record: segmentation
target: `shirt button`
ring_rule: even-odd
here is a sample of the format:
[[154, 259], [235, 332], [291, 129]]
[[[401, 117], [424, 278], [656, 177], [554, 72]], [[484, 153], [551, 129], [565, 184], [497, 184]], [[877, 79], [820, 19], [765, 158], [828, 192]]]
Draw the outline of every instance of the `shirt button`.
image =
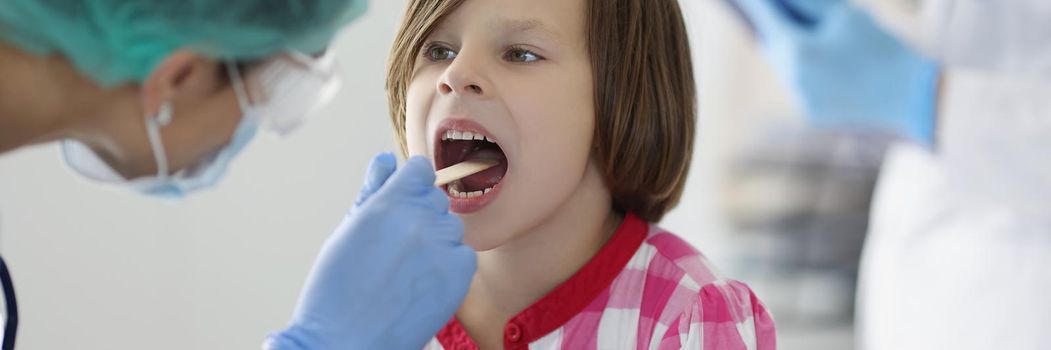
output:
[[512, 343], [516, 343], [521, 340], [522, 336], [522, 332], [520, 327], [514, 323], [508, 323], [505, 329], [505, 336], [506, 340]]

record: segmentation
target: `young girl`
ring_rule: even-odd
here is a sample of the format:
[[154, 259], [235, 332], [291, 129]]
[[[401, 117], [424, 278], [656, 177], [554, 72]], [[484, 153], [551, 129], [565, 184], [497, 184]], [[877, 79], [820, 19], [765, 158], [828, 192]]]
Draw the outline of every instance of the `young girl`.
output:
[[465, 221], [465, 241], [478, 251], [478, 269], [462, 308], [428, 345], [428, 349], [774, 349], [773, 320], [746, 284], [718, 277], [702, 255], [679, 238], [653, 225], [678, 201], [689, 166], [695, 121], [695, 89], [685, 28], [676, 0], [411, 0], [392, 52], [387, 84], [394, 125], [405, 154], [430, 156], [438, 169], [469, 160], [496, 160], [497, 166], [445, 186], [452, 208]]

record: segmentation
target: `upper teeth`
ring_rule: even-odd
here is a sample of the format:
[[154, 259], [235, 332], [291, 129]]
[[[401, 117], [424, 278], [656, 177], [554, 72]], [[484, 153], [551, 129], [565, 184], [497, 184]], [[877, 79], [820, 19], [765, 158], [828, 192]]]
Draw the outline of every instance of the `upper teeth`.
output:
[[494, 142], [483, 135], [479, 133], [474, 133], [469, 131], [449, 130], [445, 132], [441, 140], [480, 140], [489, 142], [493, 143]]

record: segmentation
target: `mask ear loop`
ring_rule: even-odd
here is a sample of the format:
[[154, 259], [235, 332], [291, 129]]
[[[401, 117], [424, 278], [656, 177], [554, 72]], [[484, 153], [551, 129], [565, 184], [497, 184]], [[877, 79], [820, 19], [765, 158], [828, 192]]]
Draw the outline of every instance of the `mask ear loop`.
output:
[[[169, 165], [160, 132], [161, 128], [170, 124], [173, 114], [173, 109], [170, 102], [166, 101], [159, 108], [158, 112], [153, 116], [145, 116], [147, 134], [156, 163], [157, 171], [157, 177], [160, 179], [165, 179], [169, 176]], [[243, 81], [235, 64], [228, 62], [226, 64], [242, 112], [248, 105], [248, 100]]]
[[169, 177], [168, 162], [162, 139], [160, 133], [160, 128], [168, 125], [171, 121], [173, 112], [172, 107], [170, 102], [164, 102], [160, 107], [156, 115], [152, 116], [145, 116], [147, 134], [156, 163], [158, 178], [163, 179]]
[[227, 61], [226, 64], [228, 73], [234, 90], [239, 103], [239, 107], [243, 116], [251, 104], [247, 92], [247, 86], [241, 75], [240, 71], [234, 62]]

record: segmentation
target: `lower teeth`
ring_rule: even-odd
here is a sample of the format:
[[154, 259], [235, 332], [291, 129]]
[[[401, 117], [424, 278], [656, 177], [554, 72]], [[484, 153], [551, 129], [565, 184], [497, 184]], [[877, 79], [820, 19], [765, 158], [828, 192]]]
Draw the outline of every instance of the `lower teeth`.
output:
[[454, 183], [449, 185], [448, 192], [451, 197], [458, 198], [472, 198], [479, 197], [490, 192], [493, 188], [491, 187], [476, 191], [470, 192], [462, 192], [457, 189], [459, 183]]

